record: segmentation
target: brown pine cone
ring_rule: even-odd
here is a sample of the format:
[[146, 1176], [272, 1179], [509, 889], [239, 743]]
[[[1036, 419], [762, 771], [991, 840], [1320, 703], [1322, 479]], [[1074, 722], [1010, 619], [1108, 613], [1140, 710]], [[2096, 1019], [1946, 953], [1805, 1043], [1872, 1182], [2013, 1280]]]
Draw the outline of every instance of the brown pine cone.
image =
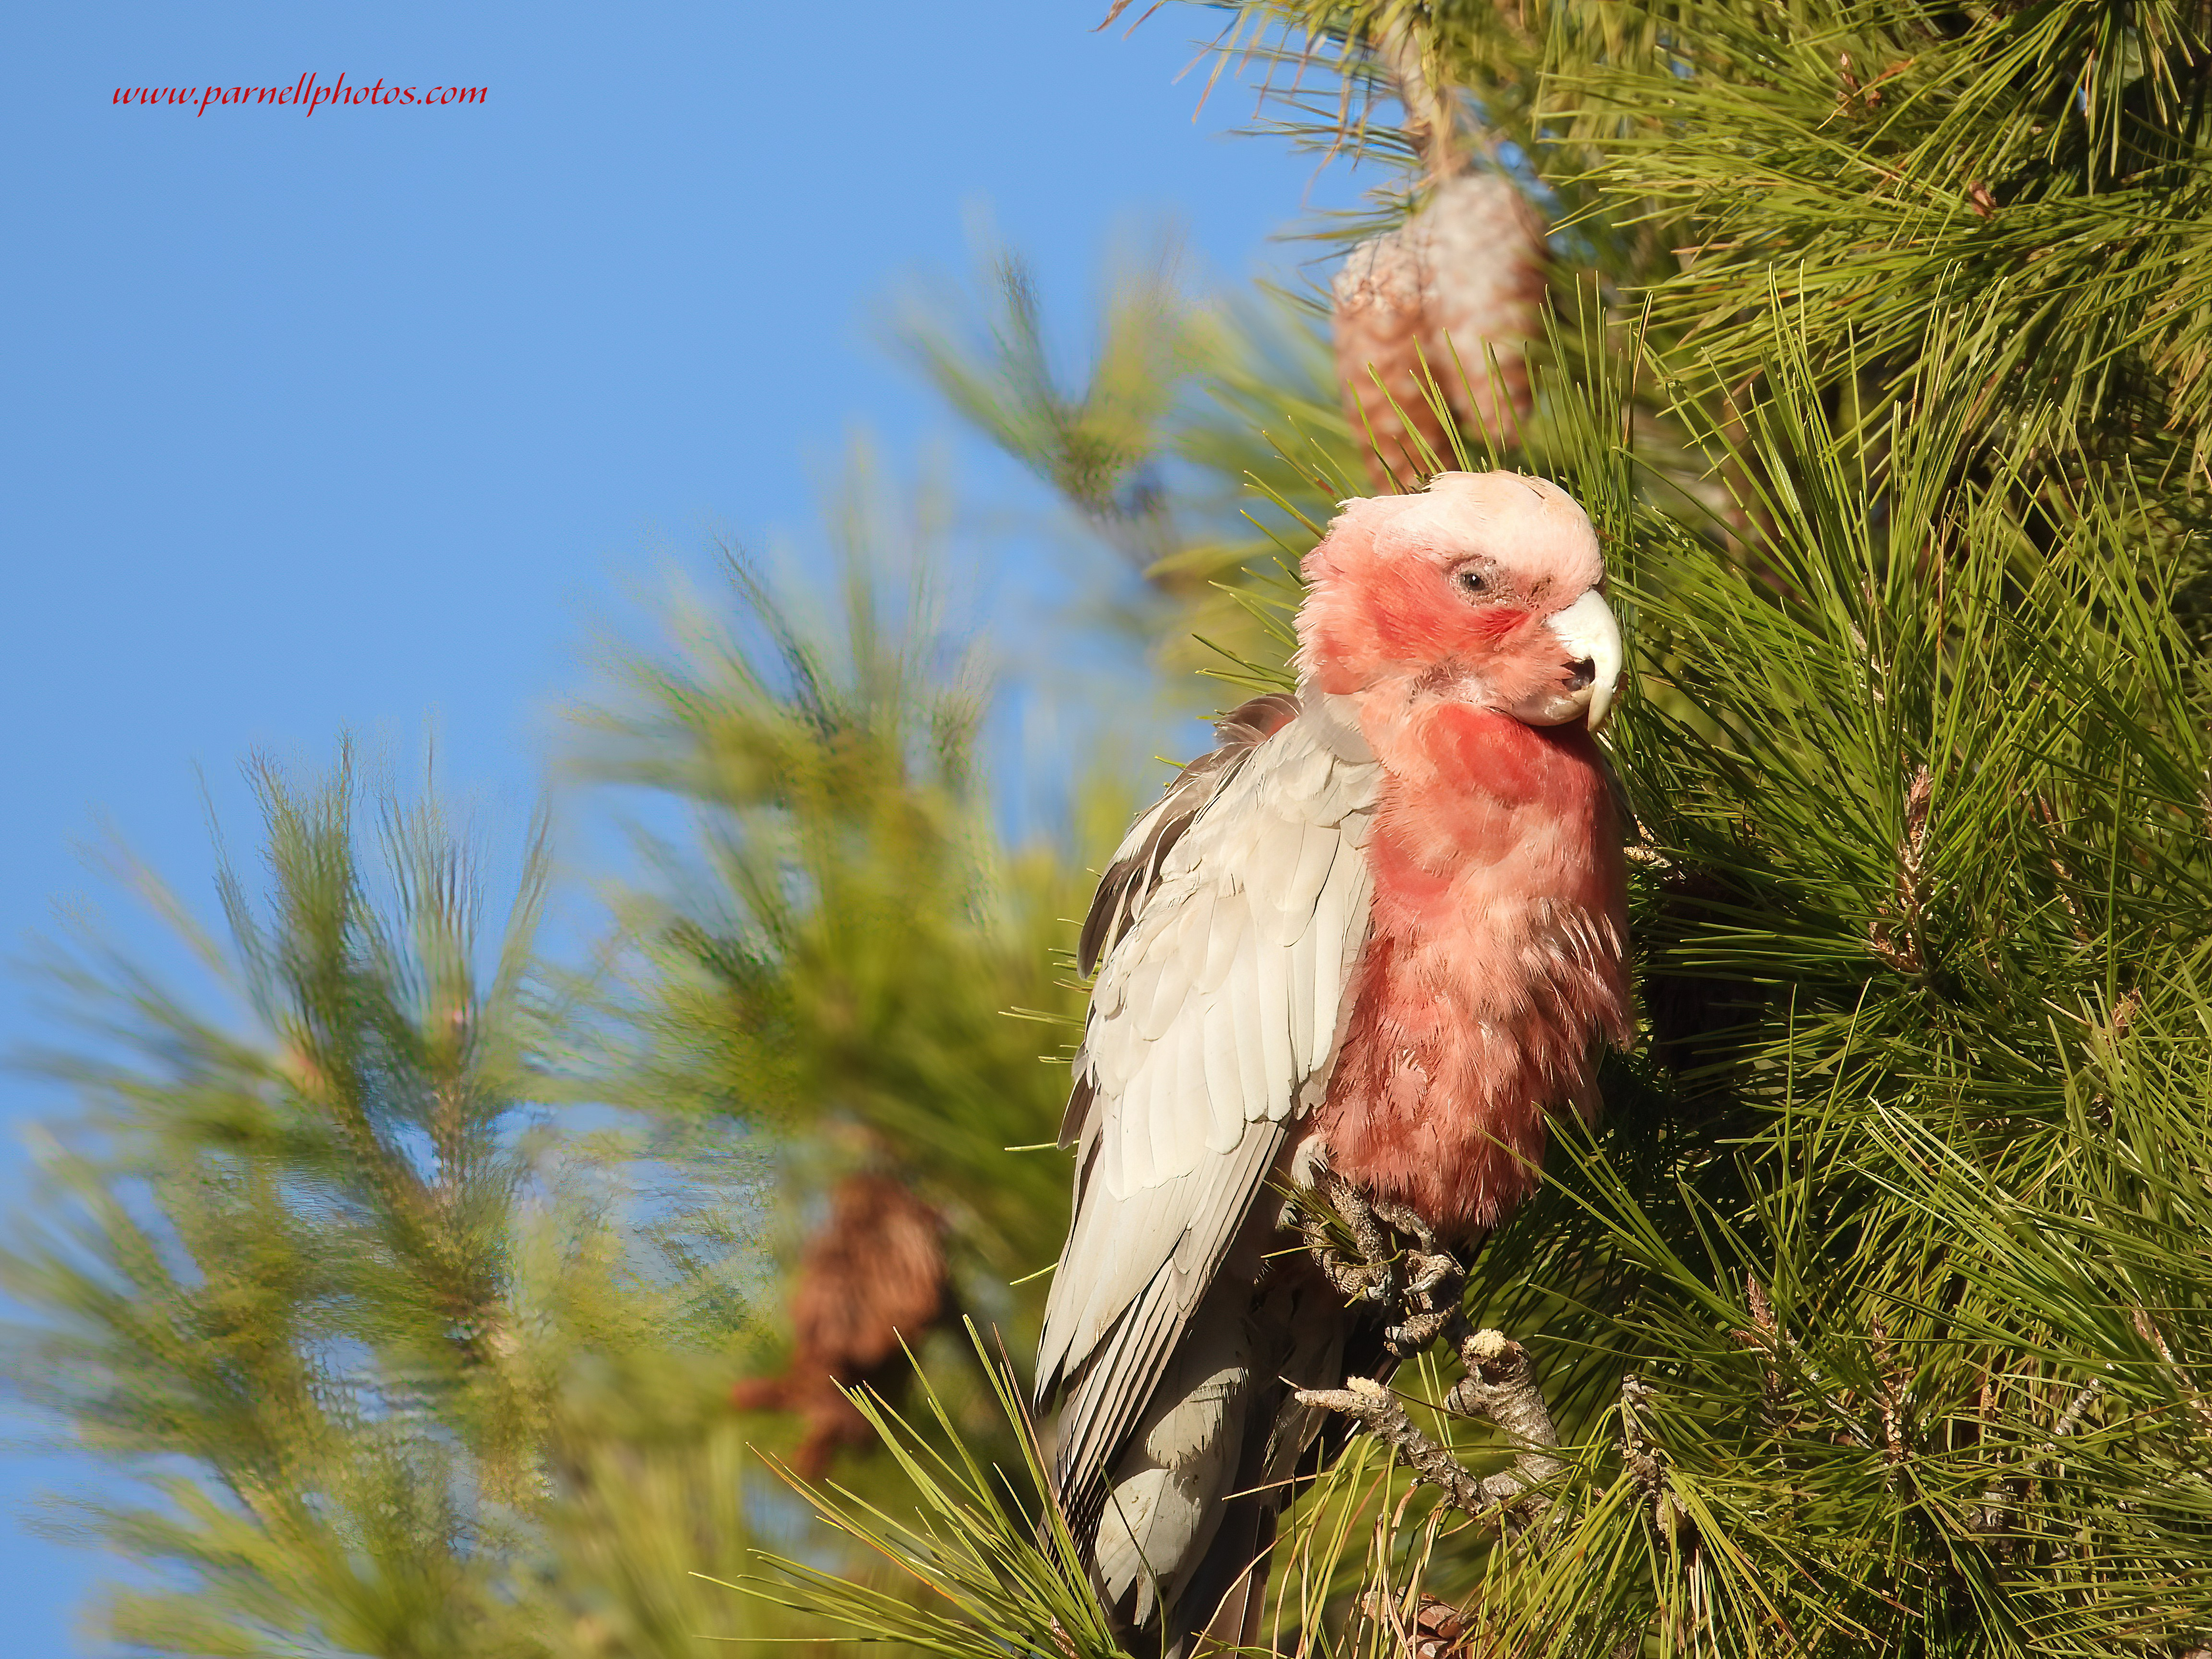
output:
[[1401, 228], [1363, 241], [1352, 251], [1333, 283], [1335, 356], [1346, 407], [1376, 489], [1417, 488], [1429, 471], [1419, 446], [1425, 441], [1442, 468], [1454, 465], [1449, 436], [1425, 389], [1424, 360], [1453, 415], [1463, 425], [1510, 436], [1530, 404], [1524, 343], [1537, 332], [1548, 258], [1541, 222], [1511, 180], [1492, 173], [1462, 174], [1438, 186], [1427, 204]]
[[823, 1472], [836, 1445], [866, 1443], [868, 1425], [841, 1390], [869, 1382], [889, 1393], [902, 1381], [906, 1361], [900, 1340], [915, 1345], [952, 1310], [941, 1217], [900, 1183], [883, 1176], [847, 1176], [832, 1192], [830, 1217], [804, 1247], [791, 1300], [794, 1340], [791, 1366], [779, 1377], [741, 1380], [732, 1391], [732, 1403], [741, 1409], [782, 1409], [803, 1414], [808, 1432], [791, 1460], [796, 1472], [811, 1479]]

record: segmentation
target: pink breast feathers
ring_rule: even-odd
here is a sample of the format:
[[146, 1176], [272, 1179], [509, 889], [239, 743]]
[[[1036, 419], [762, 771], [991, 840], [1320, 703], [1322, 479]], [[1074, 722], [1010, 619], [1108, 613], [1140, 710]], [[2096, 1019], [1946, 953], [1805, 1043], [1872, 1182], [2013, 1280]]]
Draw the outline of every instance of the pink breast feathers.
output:
[[1625, 963], [1625, 874], [1619, 829], [1595, 745], [1582, 726], [1532, 727], [1488, 710], [1445, 704], [1394, 735], [1382, 755], [1387, 773], [1369, 849], [1375, 878], [1372, 925], [1336, 1070], [1305, 1138], [1320, 1141], [1332, 1171], [1375, 1196], [1404, 1201], [1461, 1242], [1494, 1225], [1533, 1189], [1547, 1140], [1545, 1112], [1561, 1107], [1594, 1113], [1597, 1045], [1627, 1041], [1632, 1027]]

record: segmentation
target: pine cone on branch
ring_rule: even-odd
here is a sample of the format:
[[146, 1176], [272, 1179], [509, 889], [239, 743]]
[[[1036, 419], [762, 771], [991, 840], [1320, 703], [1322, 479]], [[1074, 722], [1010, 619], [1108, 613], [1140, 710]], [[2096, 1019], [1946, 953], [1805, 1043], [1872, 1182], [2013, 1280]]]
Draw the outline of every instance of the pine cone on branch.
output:
[[1525, 343], [1537, 332], [1548, 258], [1542, 223], [1511, 180], [1493, 173], [1466, 173], [1446, 180], [1406, 225], [1354, 246], [1333, 283], [1335, 357], [1346, 411], [1358, 440], [1372, 442], [1366, 460], [1376, 490], [1417, 489], [1430, 471], [1423, 444], [1443, 467], [1453, 465], [1450, 438], [1429, 396], [1431, 378], [1459, 423], [1496, 435], [1510, 434], [1530, 408]]
[[842, 1390], [868, 1384], [887, 1393], [903, 1379], [907, 1365], [902, 1343], [915, 1344], [949, 1316], [952, 1305], [940, 1215], [896, 1181], [878, 1175], [846, 1176], [832, 1192], [830, 1216], [805, 1245], [790, 1301], [795, 1344], [790, 1365], [780, 1376], [742, 1380], [732, 1389], [732, 1403], [741, 1410], [789, 1410], [805, 1417], [808, 1431], [790, 1459], [793, 1470], [808, 1480], [820, 1476], [838, 1446], [866, 1444], [872, 1431]]

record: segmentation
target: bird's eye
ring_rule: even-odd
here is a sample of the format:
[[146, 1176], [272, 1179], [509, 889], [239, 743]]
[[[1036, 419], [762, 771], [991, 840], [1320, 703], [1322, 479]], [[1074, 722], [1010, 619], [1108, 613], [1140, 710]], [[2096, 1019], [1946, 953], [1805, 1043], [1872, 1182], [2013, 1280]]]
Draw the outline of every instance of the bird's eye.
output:
[[1455, 572], [1453, 579], [1455, 584], [1464, 595], [1470, 598], [1482, 597], [1488, 592], [1490, 585], [1487, 577], [1479, 569], [1469, 568]]

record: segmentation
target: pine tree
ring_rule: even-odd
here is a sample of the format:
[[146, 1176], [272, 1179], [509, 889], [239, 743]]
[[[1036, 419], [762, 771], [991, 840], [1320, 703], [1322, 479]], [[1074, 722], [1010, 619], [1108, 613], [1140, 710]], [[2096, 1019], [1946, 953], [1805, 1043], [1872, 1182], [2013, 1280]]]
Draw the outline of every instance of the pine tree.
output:
[[903, 352], [957, 416], [1055, 490], [1074, 524], [1145, 579], [1153, 602], [1107, 620], [1135, 627], [1153, 650], [1170, 707], [1210, 701], [1213, 688], [1189, 671], [1273, 650], [1239, 589], [1256, 566], [1273, 572], [1304, 519], [1325, 514], [1359, 471], [1364, 453], [1341, 406], [1328, 343], [1313, 337], [1311, 298], [1265, 284], [1251, 295], [1194, 301], [1172, 258], [1109, 268], [1093, 354], [1079, 391], [1066, 390], [1044, 349], [1043, 298], [1024, 259], [1004, 249], [986, 250], [981, 293], [936, 295], [907, 304], [897, 334]]
[[[802, 586], [770, 581], [756, 562], [730, 552], [721, 602], [689, 612], [670, 630], [682, 644], [630, 652], [605, 705], [586, 714], [577, 764], [593, 779], [663, 791], [693, 815], [696, 848], [654, 848], [648, 863], [665, 878], [621, 899], [628, 953], [603, 1003], [605, 1048], [595, 1066], [604, 1091], [701, 1135], [761, 1148], [789, 1265], [788, 1347], [735, 1391], [750, 1432], [801, 1474], [820, 1475], [842, 1447], [865, 1452], [875, 1437], [844, 1392], [863, 1383], [896, 1395], [923, 1349], [972, 1433], [1004, 1426], [980, 1375], [949, 1376], [969, 1355], [961, 1316], [998, 1328], [1011, 1348], [1035, 1340], [1042, 1285], [1066, 1219], [1064, 1171], [1039, 1151], [1057, 1124], [1076, 1000], [1061, 920], [1082, 901], [1080, 857], [1060, 841], [1007, 848], [977, 751], [991, 689], [974, 651], [953, 641], [933, 611], [934, 517], [927, 501], [903, 514], [886, 499], [863, 456], [846, 477], [831, 526], [839, 580], [830, 616]], [[1095, 841], [1125, 807], [1119, 787], [1079, 777], [1067, 838]], [[841, 1466], [843, 1480], [883, 1480], [864, 1457]]]
[[[1384, 3], [1240, 7], [1224, 49], [1269, 61], [1291, 133], [1402, 166], [1382, 206], [1402, 218], [1468, 171], [1518, 188], [1551, 224], [1547, 322], [1522, 422], [1485, 421], [1468, 381], [1501, 352], [1461, 338], [1425, 387], [1436, 465], [1521, 465], [1566, 483], [1601, 526], [1633, 637], [1636, 678], [1611, 742], [1638, 822], [1635, 909], [1644, 1042], [1610, 1073], [1604, 1124], [1556, 1148], [1547, 1191], [1484, 1249], [1467, 1311], [1527, 1346], [1559, 1443], [1539, 1461], [1443, 1405], [1449, 1356], [1400, 1376], [1409, 1424], [1476, 1472], [1517, 1466], [1540, 1491], [1451, 1504], [1365, 1437], [1304, 1498], [1277, 1547], [1275, 1641], [1301, 1650], [1474, 1655], [1850, 1652], [2185, 1656], [2212, 1644], [2212, 1262], [2204, 1253], [2212, 1074], [2212, 803], [2204, 606], [2206, 112], [2212, 21], [2198, 4], [1531, 3]], [[943, 1484], [935, 1522], [978, 1542], [970, 1559], [820, 1499], [963, 1610], [929, 1626], [942, 1651], [1109, 1652], [1112, 1645], [1051, 1545], [1025, 1553], [981, 1492]], [[1348, 469], [1295, 440], [1310, 387], [1285, 384], [1266, 422], [1310, 493], [1274, 491], [1287, 554], [1310, 544]], [[1239, 578], [1263, 642], [1224, 672], [1240, 684], [1285, 684], [1287, 571], [1262, 558]], [[866, 1631], [882, 1616], [817, 1592], [796, 1598]]]
[[[1032, 295], [1006, 282], [996, 331], [922, 355], [934, 378], [1162, 592], [1163, 666], [1241, 688], [1285, 684], [1294, 561], [1359, 479], [1503, 464], [1565, 483], [1603, 532], [1635, 667], [1610, 743], [1637, 820], [1634, 907], [1643, 1042], [1609, 1070], [1600, 1127], [1559, 1137], [1546, 1188], [1474, 1262], [1466, 1313], [1523, 1345], [1556, 1445], [1528, 1446], [1449, 1407], [1450, 1355], [1401, 1371], [1396, 1443], [1360, 1434], [1285, 1521], [1273, 1575], [1275, 1645], [1306, 1653], [2191, 1655], [2212, 1645], [2212, 745], [2207, 737], [2205, 99], [2212, 23], [2199, 4], [1276, 1], [1234, 9], [1224, 47], [1267, 65], [1280, 131], [1382, 164], [1376, 209], [1338, 240], [1396, 236], [1475, 178], [1546, 228], [1535, 327], [1469, 341], [1419, 280], [1391, 328], [1415, 362], [1357, 384], [1337, 294], [1273, 295], [1194, 320], [1160, 296], [1121, 308], [1085, 393], [1054, 389]], [[813, 1508], [907, 1577], [860, 1577], [793, 1533], [768, 1597], [713, 1600], [769, 1507], [743, 1498], [734, 1424], [716, 1406], [737, 1363], [725, 1224], [698, 1198], [618, 1219], [635, 1160], [546, 1157], [518, 1125], [538, 1094], [514, 975], [475, 988], [452, 857], [402, 822], [396, 897], [368, 902], [344, 810], [270, 789], [276, 921], [228, 902], [252, 1034], [208, 1024], [124, 975], [131, 1065], [77, 1066], [100, 1133], [54, 1163], [81, 1231], [18, 1246], [9, 1288], [49, 1314], [9, 1369], [82, 1439], [127, 1457], [191, 1456], [166, 1506], [92, 1514], [101, 1535], [182, 1571], [194, 1594], [120, 1598], [116, 1628], [170, 1651], [658, 1652], [723, 1617], [754, 1635], [828, 1630], [981, 1659], [1116, 1650], [1051, 1515], [1012, 1379], [935, 1341], [911, 1411], [859, 1396], [890, 1457], [849, 1459]], [[973, 754], [978, 701], [927, 630], [885, 627], [872, 567], [853, 563], [841, 640], [738, 568], [736, 637], [641, 663], [593, 767], [698, 804], [704, 877], [635, 896], [611, 1046], [569, 1062], [665, 1126], [659, 1150], [734, 1146], [740, 1194], [894, 1173], [949, 1218], [960, 1299], [1025, 1341], [1013, 1278], [1048, 1259], [1064, 1203], [1058, 1165], [997, 1149], [1050, 1133], [1058, 1031], [996, 1011], [1070, 1012], [1054, 951], [1079, 902], [1079, 854], [999, 847]]]

